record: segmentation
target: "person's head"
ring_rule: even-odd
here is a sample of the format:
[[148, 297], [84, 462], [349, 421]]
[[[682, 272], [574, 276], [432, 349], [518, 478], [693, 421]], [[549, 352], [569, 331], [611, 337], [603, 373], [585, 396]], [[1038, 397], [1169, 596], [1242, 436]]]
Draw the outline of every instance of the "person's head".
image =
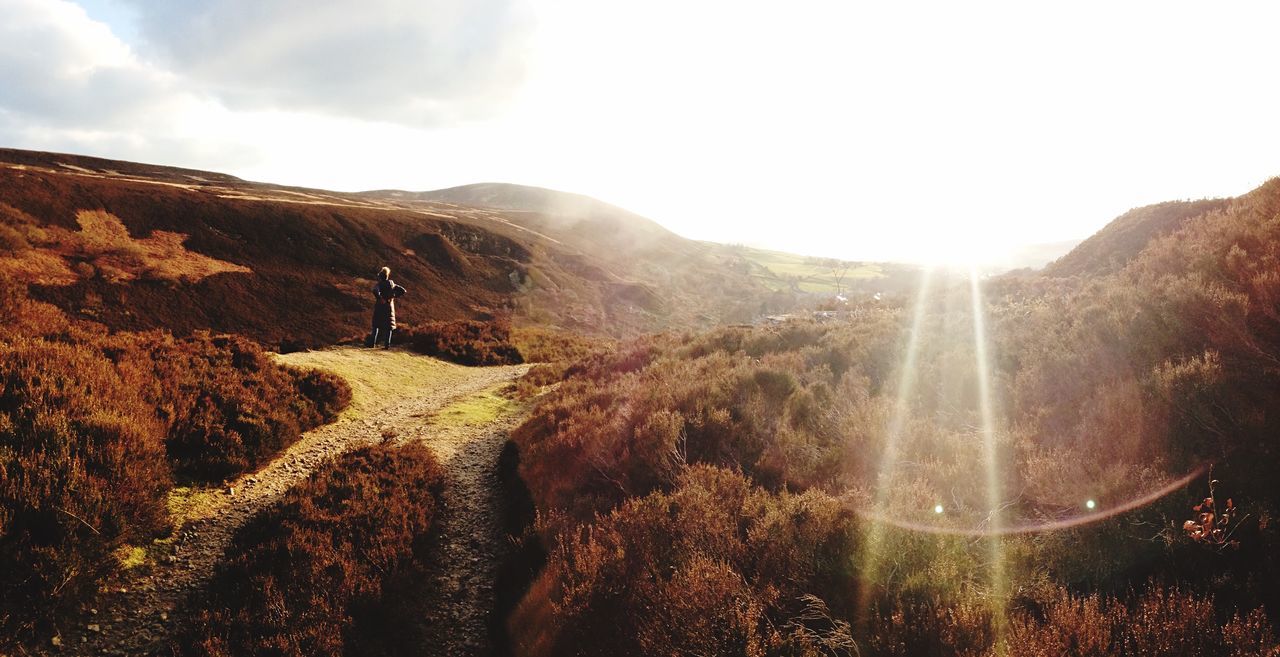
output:
[[378, 275], [379, 280], [389, 280], [390, 275], [391, 271], [389, 268], [384, 266], [379, 270]]

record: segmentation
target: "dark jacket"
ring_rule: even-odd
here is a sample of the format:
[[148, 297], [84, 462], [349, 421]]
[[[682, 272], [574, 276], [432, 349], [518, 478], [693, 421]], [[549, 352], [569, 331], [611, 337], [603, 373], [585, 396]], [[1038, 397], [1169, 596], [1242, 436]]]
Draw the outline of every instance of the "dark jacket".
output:
[[375, 301], [372, 324], [372, 328], [376, 330], [395, 330], [396, 322], [394, 300], [404, 295], [407, 290], [390, 280], [381, 280], [372, 289]]

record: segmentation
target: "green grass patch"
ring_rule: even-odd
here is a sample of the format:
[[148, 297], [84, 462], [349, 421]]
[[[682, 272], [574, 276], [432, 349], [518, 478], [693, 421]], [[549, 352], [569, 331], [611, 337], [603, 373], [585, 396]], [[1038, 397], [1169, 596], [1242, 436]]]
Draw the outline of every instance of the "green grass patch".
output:
[[218, 488], [191, 486], [179, 486], [170, 490], [166, 501], [172, 525], [176, 530], [191, 522], [204, 519], [212, 516], [215, 501], [219, 492]]
[[115, 550], [114, 555], [118, 562], [121, 570], [129, 570], [146, 564], [149, 562], [147, 549], [141, 546], [123, 545]]
[[[756, 278], [771, 289], [780, 290], [790, 289], [790, 279], [798, 278], [797, 285], [801, 291], [810, 293], [833, 294], [837, 292], [836, 278], [831, 269], [821, 263], [824, 259], [782, 252], [748, 248], [741, 250], [741, 256], [757, 267], [752, 273]], [[847, 290], [854, 281], [884, 278], [886, 274], [879, 265], [872, 263], [858, 263], [850, 267], [843, 277], [841, 288]]]
[[500, 394], [500, 388], [493, 388], [453, 403], [441, 410], [434, 418], [436, 423], [446, 426], [474, 426], [488, 424], [503, 416], [516, 411], [520, 405], [516, 402]]
[[426, 387], [445, 386], [465, 380], [468, 368], [404, 351], [344, 347], [274, 356], [277, 361], [295, 367], [320, 369], [341, 376], [352, 388], [352, 402], [341, 416], [356, 418], [364, 417], [386, 405], [386, 400], [399, 398]]

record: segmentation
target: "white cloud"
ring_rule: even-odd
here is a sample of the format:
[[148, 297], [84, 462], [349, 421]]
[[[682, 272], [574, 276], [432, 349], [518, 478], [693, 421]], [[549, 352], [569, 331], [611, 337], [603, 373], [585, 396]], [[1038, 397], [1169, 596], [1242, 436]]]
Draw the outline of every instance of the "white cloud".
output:
[[0, 0], [0, 13], [6, 17], [0, 24], [0, 107], [41, 124], [79, 127], [88, 123], [100, 127], [131, 125], [151, 113], [165, 111], [175, 94], [171, 77], [139, 62], [105, 25], [93, 21], [77, 6], [68, 2], [32, 0]]
[[882, 258], [1083, 237], [1130, 207], [1175, 198], [1238, 194], [1280, 172], [1280, 132], [1272, 129], [1280, 104], [1274, 78], [1276, 9], [1265, 3], [1085, 2], [1059, 6], [1005, 1], [860, 3], [797, 0], [787, 5], [716, 0], [603, 3], [596, 0], [366, 0], [356, 6], [331, 2], [220, 0], [192, 3], [151, 0], [94, 0], [94, 14], [112, 22], [115, 33], [62, 0], [0, 0], [0, 144], [212, 169], [261, 180], [348, 190], [389, 187], [427, 189], [484, 180], [505, 180], [587, 193], [646, 214], [691, 237], [762, 244], [825, 255]]
[[58, 0], [0, 0], [0, 13], [6, 18], [0, 25], [0, 143], [14, 147], [96, 154], [122, 159], [146, 160], [217, 168], [241, 166], [260, 157], [252, 143], [224, 137], [215, 125], [200, 129], [190, 123], [190, 117], [226, 114], [216, 102], [186, 89], [181, 79], [138, 58], [128, 45], [119, 40], [106, 25], [89, 18], [80, 6]]
[[138, 8], [145, 52], [201, 85], [232, 108], [312, 112], [421, 126], [439, 125], [500, 114], [520, 86], [531, 27], [528, 13], [518, 0], [363, 0], [358, 4], [309, 0], [215, 0], [193, 3], [164, 0], [126, 0]]
[[[423, 159], [405, 149], [433, 145], [433, 136], [420, 129], [440, 122], [449, 130], [500, 109], [517, 87], [524, 25], [514, 5], [490, 3], [475, 4], [367, 2], [359, 12], [299, 3], [222, 4], [136, 3], [127, 32], [142, 40], [125, 44], [108, 25], [91, 18], [79, 5], [62, 0], [0, 0], [0, 145], [78, 153], [226, 171], [273, 180], [348, 189], [406, 182], [406, 162]], [[446, 138], [459, 151], [467, 147], [456, 138]], [[358, 172], [349, 169], [352, 160], [365, 162]], [[431, 170], [442, 171], [438, 159]]]

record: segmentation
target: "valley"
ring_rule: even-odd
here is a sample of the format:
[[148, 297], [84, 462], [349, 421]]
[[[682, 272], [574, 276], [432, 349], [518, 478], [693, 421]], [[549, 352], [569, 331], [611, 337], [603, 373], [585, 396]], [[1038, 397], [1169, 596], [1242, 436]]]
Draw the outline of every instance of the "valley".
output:
[[[1236, 198], [1162, 203], [1130, 210], [1044, 268], [991, 273], [838, 261], [684, 239], [651, 221], [590, 197], [492, 182], [432, 192], [331, 192], [248, 182], [226, 175], [57, 154], [0, 150], [0, 456], [0, 556], [20, 566], [0, 574], [0, 651], [28, 654], [639, 656], [693, 654], [794, 656], [1280, 654], [1275, 618], [1280, 580], [1276, 487], [1280, 370], [1280, 178]], [[391, 350], [364, 349], [373, 272], [384, 263], [410, 292], [397, 305], [401, 323]]]

